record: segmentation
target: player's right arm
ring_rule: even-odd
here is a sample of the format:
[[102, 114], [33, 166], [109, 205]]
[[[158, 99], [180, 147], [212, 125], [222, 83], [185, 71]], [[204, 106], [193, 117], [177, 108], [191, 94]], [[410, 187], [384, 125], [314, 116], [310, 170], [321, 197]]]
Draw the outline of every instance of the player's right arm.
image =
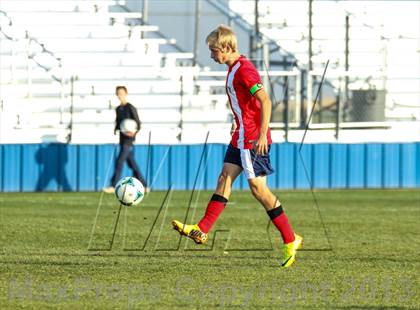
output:
[[260, 131], [258, 139], [255, 145], [257, 154], [267, 154], [268, 150], [267, 134], [269, 126], [269, 122], [271, 117], [271, 109], [272, 105], [269, 97], [265, 90], [262, 88], [253, 95], [260, 102], [261, 110]]
[[116, 117], [115, 121], [114, 134], [114, 136], [119, 128], [120, 122], [118, 115], [118, 109], [114, 110], [116, 111]]

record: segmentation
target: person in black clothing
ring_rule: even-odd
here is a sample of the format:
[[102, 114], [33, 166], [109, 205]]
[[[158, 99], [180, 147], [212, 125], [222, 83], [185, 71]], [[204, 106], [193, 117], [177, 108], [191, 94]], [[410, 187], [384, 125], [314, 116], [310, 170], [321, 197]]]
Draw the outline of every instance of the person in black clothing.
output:
[[[133, 144], [135, 140], [135, 137], [141, 127], [141, 123], [136, 109], [133, 105], [127, 102], [126, 97], [128, 93], [126, 86], [117, 86], [116, 91], [117, 96], [120, 101], [120, 105], [116, 109], [116, 120], [114, 134], [119, 130], [120, 150], [117, 160], [116, 160], [114, 173], [111, 179], [111, 187], [104, 188], [104, 191], [108, 193], [114, 193], [115, 187], [121, 176], [124, 162], [127, 162], [128, 166], [133, 170], [134, 177], [141, 181], [144, 187], [147, 188], [147, 184], [145, 179], [141, 173], [135, 161], [133, 151]], [[122, 132], [120, 129], [121, 122], [126, 119], [133, 119], [137, 124], [137, 132]]]

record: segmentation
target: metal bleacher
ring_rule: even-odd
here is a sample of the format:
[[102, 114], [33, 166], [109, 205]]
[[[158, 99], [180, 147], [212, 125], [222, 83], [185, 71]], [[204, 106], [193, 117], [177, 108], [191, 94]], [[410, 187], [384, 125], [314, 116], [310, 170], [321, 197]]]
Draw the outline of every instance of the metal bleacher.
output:
[[176, 40], [157, 37], [152, 34], [160, 29], [156, 26], [140, 24], [142, 13], [110, 12], [109, 7], [115, 5], [115, 1], [94, 1], [88, 0], [66, 1], [26, 1], [0, 0], [0, 142], [5, 143], [63, 142], [82, 143], [116, 142], [116, 137], [112, 135], [117, 101], [114, 93], [116, 85], [125, 85], [129, 91], [129, 101], [138, 108], [143, 127], [138, 142], [147, 142], [151, 134], [153, 143], [179, 142], [180, 126], [184, 125], [193, 129], [191, 139], [204, 139], [208, 128], [224, 131], [229, 117], [225, 96], [213, 93], [209, 87], [194, 87], [194, 78], [200, 68], [191, 65], [192, 54], [171, 50], [171, 46], [176, 44]]
[[[349, 60], [350, 66], [347, 74], [350, 80], [350, 90], [354, 89], [369, 88], [376, 90], [386, 90], [385, 121], [407, 121], [420, 120], [419, 97], [420, 93], [418, 71], [419, 65], [418, 48], [419, 36], [418, 27], [413, 26], [410, 33], [400, 33], [393, 27], [383, 25], [387, 17], [391, 20], [405, 7], [394, 7], [391, 2], [386, 5], [387, 11], [381, 2], [375, 3], [369, 2], [370, 11], [366, 14], [363, 1], [358, 7], [346, 1], [313, 1], [312, 24], [313, 53], [312, 60], [313, 70], [322, 72], [327, 60], [331, 60], [327, 76], [328, 80], [336, 89], [340, 89], [344, 75], [345, 57], [345, 19], [349, 15], [350, 25], [350, 47]], [[291, 1], [261, 0], [259, 4], [259, 31], [268, 38], [277, 42], [286, 50], [294, 55], [301, 64], [308, 65], [308, 1]], [[255, 8], [254, 1], [236, 0], [229, 0], [229, 9], [238, 14], [251, 25], [255, 24]], [[413, 2], [412, 7], [418, 9]], [[392, 10], [388, 9], [393, 6]]]
[[[75, 143], [112, 143], [118, 140], [113, 134], [114, 110], [118, 103], [114, 91], [116, 85], [126, 85], [129, 91], [129, 101], [138, 108], [143, 125], [137, 141], [143, 143], [189, 143], [203, 142], [210, 129], [209, 142], [228, 142], [231, 118], [224, 89], [226, 72], [218, 72], [195, 65], [193, 53], [185, 52], [174, 39], [166, 37], [158, 26], [144, 23], [141, 13], [121, 8], [124, 1], [108, 0], [72, 0], [64, 1], [42, 0], [0, 0], [0, 143], [70, 142]], [[284, 137], [284, 103], [288, 102], [288, 128], [292, 130], [288, 140], [300, 141], [304, 108], [308, 113], [316, 89], [318, 76], [328, 58], [330, 63], [326, 80], [332, 88], [324, 90], [314, 115], [321, 110], [328, 117], [313, 117], [311, 128], [329, 129], [333, 126], [349, 129], [338, 136], [332, 129], [328, 134], [331, 141], [346, 139], [353, 141], [356, 134], [352, 129], [373, 127], [384, 131], [393, 126], [398, 134], [415, 131], [406, 128], [417, 128], [420, 118], [418, 72], [412, 69], [419, 65], [415, 40], [388, 33], [374, 27], [375, 21], [365, 21], [362, 14], [347, 11], [345, 2], [314, 1], [313, 26], [313, 71], [306, 71], [308, 63], [308, 1], [290, 1], [260, 0], [259, 5], [259, 31], [269, 43], [281, 48], [280, 59], [274, 58], [277, 48], [270, 47], [270, 73], [278, 99], [273, 110], [274, 139], [281, 142]], [[336, 112], [336, 96], [343, 96], [343, 81], [346, 75], [350, 78], [349, 90], [371, 89], [386, 93], [385, 120], [371, 123], [346, 119]], [[212, 7], [220, 8], [228, 19], [227, 23], [245, 22], [248, 30], [253, 31], [255, 18], [253, 1], [237, 0], [208, 0]], [[350, 71], [344, 73], [344, 22], [346, 14], [351, 16], [351, 36]], [[297, 61], [298, 67], [286, 66], [276, 73], [274, 62], [286, 62], [289, 58]], [[319, 131], [319, 136], [312, 135], [315, 141], [325, 141], [325, 132]], [[367, 132], [360, 130], [360, 142], [367, 137]], [[268, 85], [268, 74], [262, 71], [263, 82]], [[282, 85], [288, 86], [287, 101]], [[372, 129], [370, 133], [374, 139], [379, 135]], [[332, 121], [330, 115], [337, 115], [337, 123]]]

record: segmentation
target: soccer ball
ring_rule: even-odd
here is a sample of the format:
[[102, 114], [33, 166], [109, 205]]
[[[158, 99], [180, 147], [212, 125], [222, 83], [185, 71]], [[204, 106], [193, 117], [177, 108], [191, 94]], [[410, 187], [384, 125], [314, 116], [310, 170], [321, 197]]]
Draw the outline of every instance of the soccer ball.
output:
[[132, 206], [136, 205], [140, 203], [144, 197], [144, 187], [142, 183], [137, 179], [133, 177], [123, 177], [117, 184], [115, 188], [115, 192], [116, 196], [120, 203], [126, 206]]
[[131, 119], [125, 119], [121, 122], [120, 127], [120, 131], [124, 133], [130, 132], [132, 133], [136, 132], [138, 128], [137, 129], [137, 124], [135, 120]]

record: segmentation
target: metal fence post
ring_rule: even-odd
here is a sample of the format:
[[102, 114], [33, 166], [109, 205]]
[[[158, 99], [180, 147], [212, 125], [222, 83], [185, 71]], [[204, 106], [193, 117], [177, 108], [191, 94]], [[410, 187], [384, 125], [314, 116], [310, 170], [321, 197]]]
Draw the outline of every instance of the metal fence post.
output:
[[[148, 17], [149, 5], [148, 0], [143, 0], [142, 12], [141, 21], [142, 25], [147, 25], [148, 23]], [[146, 37], [146, 31], [141, 31], [141, 39], [147, 38]]]
[[69, 132], [67, 140], [67, 143], [71, 143], [72, 139], [73, 121], [73, 115], [74, 97], [74, 87], [75, 77], [73, 74], [70, 79], [70, 118], [69, 127], [68, 125]]
[[263, 70], [266, 69], [266, 75], [263, 76], [263, 83], [269, 98], [273, 98], [271, 97], [271, 93], [273, 90], [271, 88], [270, 82], [268, 74], [269, 74], [270, 60], [270, 55], [269, 46], [268, 42], [264, 41], [263, 44]]
[[335, 123], [335, 137], [338, 142], [339, 138], [340, 123], [341, 113], [341, 92], [342, 84], [341, 77], [339, 77], [339, 86], [338, 93], [336, 97], [336, 113], [335, 118], [336, 116]]
[[[349, 78], [348, 74], [349, 70], [349, 26], [350, 28], [349, 19], [349, 15], [346, 15], [345, 20], [345, 68], [346, 76], [345, 74], [344, 94], [344, 105], [346, 110], [348, 110], [350, 106], [349, 97]], [[346, 114], [344, 117], [346, 118]]]
[[308, 71], [307, 78], [307, 98], [305, 116], [305, 123], [308, 123], [308, 125], [311, 125], [307, 122], [309, 122], [309, 119], [308, 119], [312, 109], [313, 101], [313, 85], [314, 79], [312, 74], [314, 73], [310, 71]]
[[180, 117], [179, 126], [180, 132], [177, 138], [180, 143], [182, 138], [183, 124], [183, 110], [184, 92], [184, 87], [183, 76], [181, 73], [180, 77], [179, 82], [180, 80]]
[[32, 56], [31, 39], [28, 38], [27, 41], [27, 80], [28, 88], [27, 97], [30, 98], [32, 97], [32, 66], [31, 62]]
[[199, 27], [200, 23], [201, 7], [201, 0], [196, 0], [195, 11], [195, 25], [194, 32], [195, 30], [194, 37], [194, 51], [193, 66], [197, 66], [196, 65], [198, 61], [199, 45]]
[[284, 103], [283, 117], [285, 134], [285, 139], [287, 143], [288, 141], [289, 121], [289, 97], [288, 80], [288, 76], [285, 76], [284, 79], [284, 86], [285, 88], [283, 101]]
[[[296, 98], [295, 99], [295, 122], [299, 124], [300, 124], [301, 115], [301, 111], [300, 107], [303, 103], [302, 96], [303, 98], [302, 89], [302, 82], [301, 75], [302, 75], [301, 71], [298, 71], [295, 76], [295, 94]], [[294, 72], [296, 70], [295, 68]]]
[[305, 103], [305, 86], [304, 88], [305, 82], [305, 78], [306, 74], [305, 70], [301, 70], [300, 75], [300, 114], [299, 112], [300, 118], [300, 128], [305, 128], [306, 122]]

